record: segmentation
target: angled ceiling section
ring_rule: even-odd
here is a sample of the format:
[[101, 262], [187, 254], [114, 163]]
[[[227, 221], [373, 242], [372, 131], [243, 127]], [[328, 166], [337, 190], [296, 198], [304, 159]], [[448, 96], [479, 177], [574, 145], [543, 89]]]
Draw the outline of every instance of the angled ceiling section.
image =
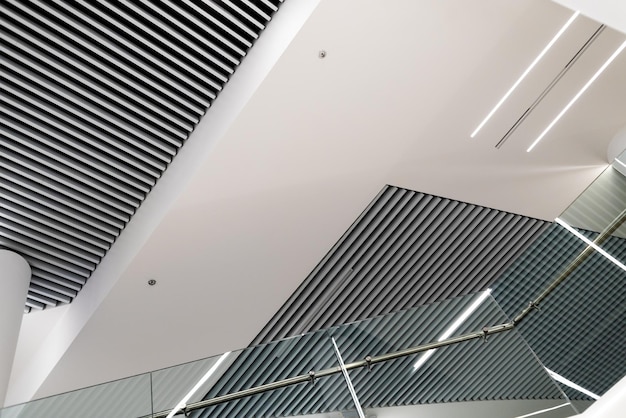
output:
[[25, 2], [11, 0], [0, 4], [0, 246], [21, 253], [31, 264], [33, 274], [25, 311], [71, 302], [76, 296], [217, 96], [278, 8], [280, 0], [224, 2], [186, 0], [182, 2], [43, 1]]
[[386, 186], [305, 280], [252, 343], [258, 344], [354, 321], [464, 295], [486, 289], [549, 224], [545, 221], [392, 186]]

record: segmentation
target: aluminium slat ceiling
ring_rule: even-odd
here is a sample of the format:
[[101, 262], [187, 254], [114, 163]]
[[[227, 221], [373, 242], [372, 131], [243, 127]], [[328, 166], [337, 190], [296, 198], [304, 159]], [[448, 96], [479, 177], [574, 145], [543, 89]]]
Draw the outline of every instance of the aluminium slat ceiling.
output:
[[385, 186], [379, 194], [306, 279], [254, 340], [253, 345], [434, 302], [482, 290], [488, 287], [499, 275], [549, 224], [545, 221], [392, 186]]
[[38, 309], [72, 301], [163, 173], [277, 10], [281, 0], [220, 1], [196, 0], [170, 1], [5, 0], [0, 5], [0, 247], [18, 252], [29, 261], [33, 273], [25, 310]]
[[[476, 400], [515, 399], [564, 399], [563, 393], [549, 377], [518, 333], [512, 332], [491, 336], [487, 342], [473, 341], [437, 350], [417, 371], [412, 366], [420, 356], [412, 356], [373, 366], [371, 373], [368, 369], [353, 370], [350, 374], [363, 408]], [[360, 360], [369, 355], [377, 355], [436, 340], [477, 298], [474, 294], [304, 335], [300, 337], [248, 348], [237, 357], [238, 368], [230, 367], [208, 394], [209, 398], [289, 377], [338, 365], [330, 340], [331, 336], [335, 338], [346, 362]], [[293, 416], [352, 409], [353, 403], [341, 375], [330, 378], [322, 378], [314, 385], [302, 384], [223, 404], [193, 413], [195, 418], [224, 417], [264, 417]], [[487, 324], [506, 323], [507, 318], [492, 298], [487, 298], [456, 332], [455, 335], [478, 330]]]

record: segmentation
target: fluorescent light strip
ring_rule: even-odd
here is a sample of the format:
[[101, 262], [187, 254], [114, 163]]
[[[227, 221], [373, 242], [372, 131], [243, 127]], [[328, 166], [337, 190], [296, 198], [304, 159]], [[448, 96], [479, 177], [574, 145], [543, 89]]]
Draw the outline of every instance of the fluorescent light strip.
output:
[[166, 418], [171, 418], [184, 407], [188, 401], [201, 386], [213, 375], [218, 368], [225, 360], [231, 352], [227, 352], [222, 355], [196, 384], [179, 402], [172, 411], [168, 414]]
[[531, 413], [516, 417], [517, 418], [524, 418], [540, 414], [561, 408], [565, 406], [571, 405], [569, 402], [567, 403], [561, 404], [553, 407], [540, 410]]
[[504, 102], [512, 93], [530, 72], [541, 59], [561, 36], [581, 12], [576, 11], [565, 24], [557, 33], [530, 65], [513, 85], [490, 112], [470, 136], [470, 138], [474, 138], [477, 134]]
[[600, 396], [574, 383], [562, 376], [546, 368], [547, 373], [555, 380], [578, 391], [587, 395], [597, 400]]
[[526, 151], [529, 152], [538, 144], [549, 131], [567, 111], [578, 99], [597, 78], [610, 64], [621, 52], [626, 46], [626, 41], [624, 41], [609, 58], [598, 70], [589, 80], [583, 87], [562, 110], [556, 117], [537, 138]]
[[566, 229], [571, 233], [591, 247], [610, 261], [618, 267], [624, 271], [626, 271], [626, 266], [599, 246], [593, 242], [577, 231], [564, 221], [557, 217], [554, 221]]
[[[441, 342], [449, 338], [482, 303], [491, 293], [491, 289], [488, 289], [483, 292], [479, 296], [452, 324], [439, 338], [437, 342]], [[416, 363], [413, 365], [414, 371], [420, 368], [434, 353], [436, 349], [430, 349], [422, 354]]]

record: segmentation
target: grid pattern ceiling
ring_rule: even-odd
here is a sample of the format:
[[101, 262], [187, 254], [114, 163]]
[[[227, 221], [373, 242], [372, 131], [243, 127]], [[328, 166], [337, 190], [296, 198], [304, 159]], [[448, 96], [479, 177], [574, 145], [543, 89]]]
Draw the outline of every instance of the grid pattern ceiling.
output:
[[25, 310], [40, 309], [72, 301], [210, 106], [277, 10], [281, 0], [219, 1], [72, 1], [62, 0], [25, 2], [18, 0], [7, 0], [0, 3], [0, 246], [20, 253], [30, 263], [33, 273]]

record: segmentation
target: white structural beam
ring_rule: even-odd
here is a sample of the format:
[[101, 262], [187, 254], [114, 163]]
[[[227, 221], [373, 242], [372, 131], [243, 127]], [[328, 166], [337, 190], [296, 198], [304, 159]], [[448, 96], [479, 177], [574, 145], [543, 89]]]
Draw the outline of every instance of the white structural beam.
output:
[[24, 310], [24, 306], [30, 281], [31, 273], [30, 267], [26, 260], [18, 254], [7, 250], [0, 249], [0, 295], [2, 295], [2, 303], [0, 303], [0, 408], [4, 405], [8, 384]]

